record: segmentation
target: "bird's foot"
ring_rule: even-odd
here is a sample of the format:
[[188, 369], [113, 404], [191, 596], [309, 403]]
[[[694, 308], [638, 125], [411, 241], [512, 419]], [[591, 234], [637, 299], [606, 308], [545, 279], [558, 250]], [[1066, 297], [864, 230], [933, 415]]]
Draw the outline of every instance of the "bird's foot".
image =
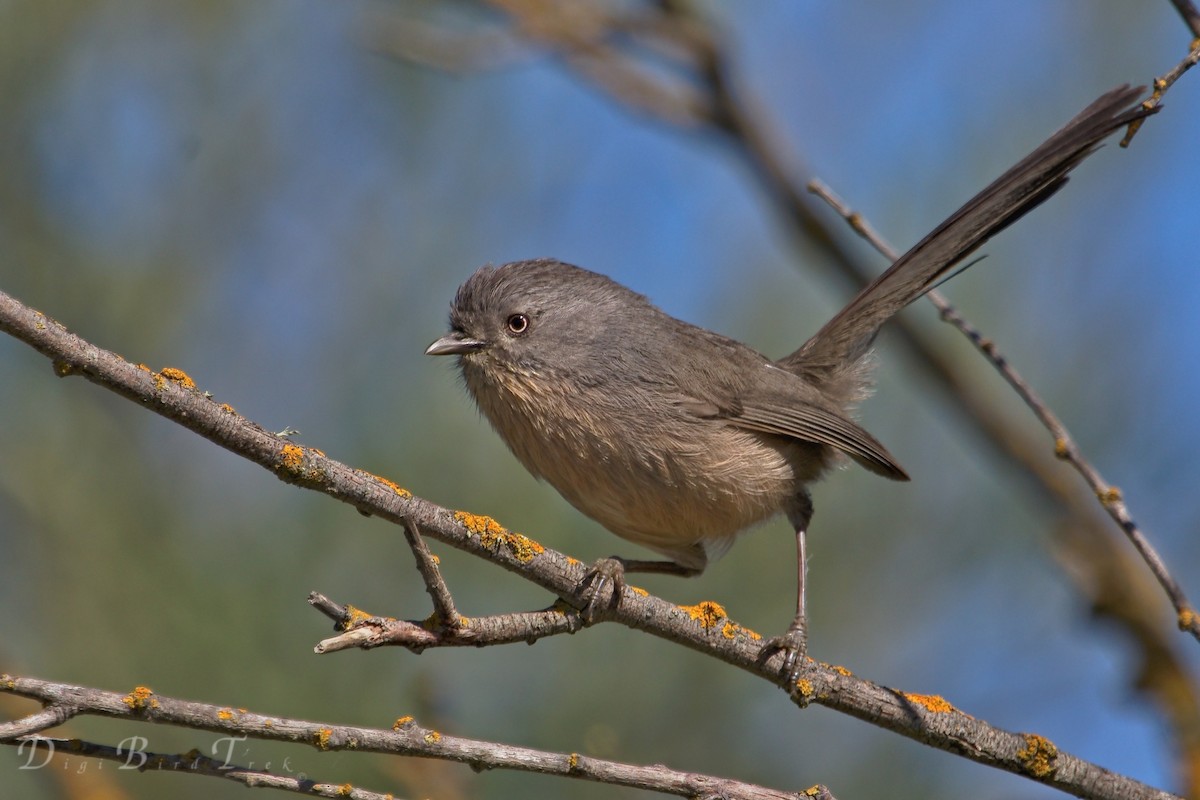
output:
[[598, 609], [605, 607], [614, 609], [618, 607], [622, 593], [625, 587], [625, 575], [626, 569], [624, 561], [617, 556], [600, 559], [591, 567], [580, 582], [577, 594], [581, 602], [581, 615], [585, 623], [591, 624]]
[[758, 661], [763, 664], [777, 653], [783, 653], [783, 660], [780, 670], [780, 676], [785, 680], [784, 687], [791, 691], [800, 677], [802, 665], [807, 656], [807, 629], [806, 620], [796, 618], [783, 635], [774, 637], [765, 642], [759, 653]]

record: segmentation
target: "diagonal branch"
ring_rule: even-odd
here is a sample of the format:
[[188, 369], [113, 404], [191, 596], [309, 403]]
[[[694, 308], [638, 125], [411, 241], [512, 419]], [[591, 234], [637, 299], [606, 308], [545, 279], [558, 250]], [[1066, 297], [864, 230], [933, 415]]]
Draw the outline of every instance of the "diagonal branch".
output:
[[[570, 601], [587, 571], [581, 563], [508, 530], [489, 518], [446, 509], [414, 496], [391, 481], [337, 462], [315, 448], [301, 447], [272, 434], [201, 392], [184, 372], [170, 367], [156, 372], [87, 342], [47, 316], [0, 292], [0, 328], [50, 358], [58, 376], [81, 375], [267, 469], [285, 482], [327, 494], [364, 512], [401, 525], [416, 525], [426, 535], [490, 561]], [[1174, 796], [1060, 751], [1043, 736], [1007, 732], [960, 711], [939, 697], [906, 693], [857, 678], [848, 671], [809, 660], [788, 693], [799, 707], [815, 702], [943, 750], [1094, 800], [1167, 800]], [[777, 653], [763, 662], [763, 637], [729, 620], [722, 606], [709, 602], [682, 608], [628, 585], [623, 588], [619, 606], [597, 610], [597, 621], [614, 621], [701, 652], [778, 684], [783, 656]], [[53, 702], [76, 703], [80, 690], [57, 690], [43, 697], [35, 692], [44, 682], [23, 683], [13, 678], [3, 689]], [[206, 715], [195, 726], [211, 730], [225, 730], [224, 722], [213, 723]], [[108, 702], [98, 713], [124, 715], [124, 709]]]
[[[532, 772], [636, 788], [685, 797], [719, 796], [731, 800], [802, 800], [800, 794], [707, 775], [674, 770], [658, 765], [644, 766], [588, 757], [574, 753], [557, 753], [454, 736], [420, 726], [411, 716], [399, 717], [389, 729], [329, 725], [325, 723], [272, 716], [158, 695], [142, 686], [127, 694], [9, 675], [0, 675], [0, 691], [49, 703], [66, 703], [81, 713], [216, 732], [227, 736], [305, 744], [322, 751], [356, 751], [457, 761], [477, 770], [498, 769]], [[175, 764], [193, 763], [215, 775], [234, 767], [226, 763], [194, 754], [165, 757]], [[379, 797], [370, 793], [321, 796]], [[105, 757], [104, 749], [87, 754]], [[130, 763], [128, 750], [120, 760]], [[156, 767], [147, 760], [146, 769]], [[284, 784], [273, 788], [292, 788]]]

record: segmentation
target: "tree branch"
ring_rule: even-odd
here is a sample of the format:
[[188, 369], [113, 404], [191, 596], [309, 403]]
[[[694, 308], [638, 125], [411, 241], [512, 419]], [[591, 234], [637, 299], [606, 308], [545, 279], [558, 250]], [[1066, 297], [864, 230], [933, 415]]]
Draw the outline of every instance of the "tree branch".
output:
[[[504, 528], [490, 518], [445, 509], [415, 496], [390, 481], [347, 466], [310, 447], [301, 447], [272, 434], [201, 392], [183, 371], [169, 367], [157, 372], [87, 342], [57, 322], [0, 291], [0, 328], [50, 358], [57, 376], [79, 375], [174, 421], [238, 455], [259, 464], [284, 481], [325, 494], [394, 523], [413, 526], [444, 543], [486, 559], [570, 601], [587, 571], [581, 563]], [[958, 710], [939, 697], [906, 693], [859, 679], [846, 670], [808, 660], [797, 683], [787, 687], [793, 702], [802, 707], [814, 702], [944, 750], [1095, 800], [1165, 800], [1173, 796], [1058, 750], [1048, 739], [1032, 734], [1015, 734], [992, 726]], [[709, 602], [681, 608], [627, 584], [617, 606], [596, 610], [596, 621], [614, 621], [701, 652], [778, 684], [783, 656], [777, 653], [763, 662], [763, 637], [729, 620], [722, 606]], [[45, 682], [13, 682], [8, 691], [21, 687], [40, 699], [75, 704], [81, 690], [56, 688], [45, 696], [35, 694]], [[98, 713], [125, 715], [125, 711], [107, 700], [92, 708]], [[203, 716], [192, 726], [212, 730], [226, 730]], [[546, 613], [574, 615], [556, 606]]]
[[[557, 753], [453, 736], [420, 726], [411, 716], [396, 719], [390, 730], [345, 726], [272, 716], [158, 695], [144, 686], [126, 694], [11, 675], [0, 675], [0, 691], [56, 705], [66, 705], [81, 713], [222, 733], [228, 736], [304, 744], [321, 751], [354, 751], [439, 759], [463, 763], [476, 770], [503, 769], [544, 774], [636, 788], [685, 797], [721, 797], [730, 800], [800, 800], [805, 795], [707, 775], [673, 770], [658, 765], [644, 766], [593, 758], [574, 753]], [[144, 770], [170, 768], [235, 779], [249, 786], [266, 786], [333, 797], [378, 798], [382, 795], [357, 790], [362, 794], [324, 794], [333, 785], [313, 783], [234, 767], [226, 760], [210, 759], [194, 751], [183, 756], [144, 754]], [[82, 742], [78, 753], [130, 762], [131, 753]], [[42, 747], [57, 747], [57, 740], [42, 740]], [[19, 740], [0, 737], [0, 743], [19, 744]], [[355, 788], [343, 785], [335, 788], [348, 793]]]

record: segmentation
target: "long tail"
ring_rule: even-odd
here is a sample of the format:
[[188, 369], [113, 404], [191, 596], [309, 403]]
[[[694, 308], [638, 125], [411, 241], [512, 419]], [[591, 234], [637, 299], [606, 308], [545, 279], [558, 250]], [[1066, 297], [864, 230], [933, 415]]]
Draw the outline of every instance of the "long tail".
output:
[[1158, 108], [1130, 107], [1142, 94], [1144, 88], [1124, 85], [1101, 96], [1027, 156], [955, 212], [865, 288], [798, 350], [779, 361], [779, 366], [819, 382], [836, 381], [866, 355], [880, 327], [898, 311], [933, 288], [942, 277], [993, 236], [1050, 197], [1066, 183], [1068, 173], [1096, 149], [1101, 141], [1114, 131], [1139, 118], [1155, 112]]

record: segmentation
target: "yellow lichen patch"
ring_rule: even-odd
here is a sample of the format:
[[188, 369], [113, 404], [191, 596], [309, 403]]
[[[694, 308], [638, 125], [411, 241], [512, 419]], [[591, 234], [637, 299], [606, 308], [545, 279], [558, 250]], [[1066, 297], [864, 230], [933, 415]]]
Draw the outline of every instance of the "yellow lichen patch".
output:
[[695, 606], [681, 606], [682, 610], [694, 620], [699, 621], [703, 628], [710, 629], [716, 626], [719, 621], [728, 618], [725, 609], [720, 605], [711, 601], [703, 601]]
[[16, 679], [9, 675], [4, 675], [2, 680], [4, 688], [11, 690], [16, 689]]
[[582, 564], [579, 560], [569, 556], [567, 556], [566, 559], [568, 564], [574, 566], [578, 566]]
[[1097, 495], [1100, 501], [1106, 505], [1112, 505], [1122, 501], [1123, 497], [1120, 489], [1114, 486], [1110, 486], [1097, 493]]
[[158, 708], [159, 704], [152, 690], [148, 687], [142, 686], [138, 686], [131, 692], [121, 699], [128, 707], [134, 710], [143, 710], [147, 708]]
[[481, 544], [489, 549], [494, 551], [503, 546], [520, 562], [527, 563], [544, 551], [544, 547], [535, 541], [521, 534], [510, 532], [493, 519], [482, 515], [475, 515], [462, 510], [454, 513], [454, 518], [470, 531], [479, 535]]
[[845, 677], [852, 677], [853, 673], [845, 667], [838, 665], [829, 665], [832, 670]]
[[440, 741], [441, 737], [440, 733], [436, 731], [429, 731], [424, 737], [424, 741], [428, 744], [435, 744]]
[[367, 612], [352, 605], [348, 604], [345, 607], [346, 618], [341, 622], [341, 630], [348, 630], [372, 618], [374, 615]]
[[430, 553], [429, 556], [431, 560], [434, 565], [440, 565], [440, 557], [435, 554]]
[[286, 469], [293, 472], [297, 471], [302, 467], [304, 459], [304, 453], [301, 447], [291, 444], [286, 444], [281, 448], [280, 455], [280, 461], [282, 466]]
[[148, 372], [148, 373], [153, 372], [147, 365], [143, 363], [138, 363], [140, 364], [135, 365], [136, 368], [143, 371]]
[[161, 376], [188, 389], [196, 389], [196, 384], [194, 380], [182, 370], [171, 367], [164, 367], [160, 372]]
[[819, 784], [808, 788], [802, 792], [805, 796], [812, 797], [820, 796], [827, 793], [827, 788]]
[[1016, 753], [1017, 757], [1025, 771], [1033, 777], [1041, 779], [1051, 776], [1056, 768], [1057, 748], [1050, 740], [1035, 734], [1022, 734], [1026, 745]]
[[796, 686], [801, 696], [809, 700], [814, 694], [814, 688], [811, 682], [807, 679], [802, 678], [796, 682]]
[[570, 753], [568, 760], [568, 768], [573, 771], [579, 768], [580, 757], [578, 753]]
[[221, 411], [222, 411], [228, 414], [235, 415], [237, 414], [236, 410], [230, 404], [226, 403], [222, 403], [219, 407]]
[[940, 696], [936, 695], [928, 695], [912, 693], [902, 693], [902, 695], [907, 701], [920, 706], [933, 713], [948, 713], [956, 710], [950, 703]]
[[411, 715], [406, 715], [396, 719], [392, 727], [393, 731], [397, 731], [411, 727], [415, 725], [415, 718]]
[[377, 480], [392, 490], [397, 495], [403, 498], [408, 498], [412, 497], [412, 493], [409, 490], [405, 489], [389, 479], [379, 476], [374, 476]]
[[1198, 623], [1196, 610], [1189, 607], [1180, 611], [1178, 615], [1178, 624], [1180, 629], [1185, 631], [1189, 630]]
[[295, 477], [297, 483], [312, 486], [322, 486], [328, 481], [328, 477], [322, 468], [307, 461], [307, 456], [317, 457], [321, 454], [311, 448], [307, 449], [288, 443], [281, 446], [277, 470], [289, 473]]
[[217, 716], [219, 720], [225, 721], [229, 721], [233, 719], [234, 715], [232, 710], [228, 708], [222, 708], [217, 712]]
[[1070, 454], [1067, 441], [1062, 438], [1055, 439], [1054, 450], [1055, 456], [1060, 459], [1067, 459]]
[[744, 627], [732, 621], [726, 620], [721, 629], [721, 635], [725, 638], [731, 640], [740, 635], [754, 641], [761, 640], [762, 635], [750, 629]]
[[525, 563], [532, 561], [536, 556], [544, 552], [544, 546], [528, 537], [518, 533], [510, 533], [501, 540], [518, 561]]
[[629, 586], [630, 591], [639, 596], [644, 597], [649, 597], [649, 592], [643, 588], [635, 586]]
[[349, 797], [353, 791], [353, 787], [351, 783], [346, 783], [339, 786], [337, 790], [337, 795], [345, 797]]
[[489, 516], [471, 514], [464, 511], [456, 511], [453, 517], [469, 531], [481, 535], [497, 536], [507, 532], [505, 528]]
[[313, 735], [314, 743], [319, 749], [327, 750], [333, 733], [331, 729], [325, 728], [321, 728]]

